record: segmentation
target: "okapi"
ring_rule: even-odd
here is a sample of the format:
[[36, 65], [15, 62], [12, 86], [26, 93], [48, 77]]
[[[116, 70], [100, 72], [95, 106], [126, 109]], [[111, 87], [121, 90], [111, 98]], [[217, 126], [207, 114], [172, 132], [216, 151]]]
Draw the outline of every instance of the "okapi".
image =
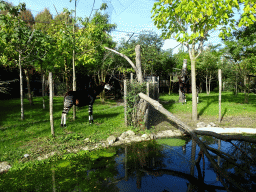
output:
[[[184, 81], [182, 81], [181, 77], [178, 77], [179, 81], [179, 86], [180, 90], [182, 93], [182, 97], [184, 98], [185, 102], [186, 105], [186, 97], [185, 93], [192, 93], [192, 88], [190, 84], [188, 83], [189, 79], [187, 79]], [[197, 84], [196, 86], [197, 98], [197, 105], [199, 101], [199, 95], [198, 97], [199, 89], [200, 88]]]
[[68, 113], [70, 109], [73, 105], [80, 107], [84, 106], [89, 105], [89, 122], [90, 124], [93, 123], [93, 104], [95, 100], [97, 95], [98, 95], [105, 89], [109, 90], [112, 88], [109, 84], [103, 83], [100, 84], [100, 85], [93, 89], [94, 88], [86, 88], [85, 90], [77, 91], [69, 91], [65, 94], [64, 99], [64, 107], [61, 118], [61, 127], [66, 126], [66, 118]]

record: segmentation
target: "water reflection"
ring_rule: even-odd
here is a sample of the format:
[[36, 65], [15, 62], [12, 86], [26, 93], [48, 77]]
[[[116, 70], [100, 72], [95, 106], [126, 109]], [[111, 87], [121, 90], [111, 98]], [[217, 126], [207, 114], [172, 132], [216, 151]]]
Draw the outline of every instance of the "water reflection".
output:
[[158, 192], [171, 191], [238, 191], [232, 182], [233, 179], [245, 191], [256, 191], [256, 149], [255, 144], [235, 141], [229, 142], [222, 141], [205, 136], [200, 138], [207, 147], [210, 154], [220, 167], [222, 172], [225, 170], [229, 176], [225, 178], [221, 177], [218, 173], [216, 174], [211, 164], [205, 156], [202, 150], [197, 146], [195, 142], [188, 139], [184, 141], [177, 139], [176, 140], [170, 139], [163, 142], [153, 141], [137, 143], [131, 145], [120, 147], [114, 147], [102, 150], [87, 152], [82, 152], [75, 156], [68, 155], [60, 160], [53, 160], [47, 163], [24, 167], [23, 169], [13, 169], [6, 173], [0, 174], [0, 191], [86, 191], [154, 191]]

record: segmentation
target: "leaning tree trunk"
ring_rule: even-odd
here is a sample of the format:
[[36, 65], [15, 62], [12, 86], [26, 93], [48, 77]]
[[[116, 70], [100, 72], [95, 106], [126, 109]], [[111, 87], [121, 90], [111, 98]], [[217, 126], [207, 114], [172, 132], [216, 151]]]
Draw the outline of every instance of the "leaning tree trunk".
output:
[[24, 69], [26, 77], [27, 86], [28, 90], [28, 97], [30, 104], [30, 106], [33, 105], [33, 100], [31, 92], [30, 81], [28, 70], [29, 69]]

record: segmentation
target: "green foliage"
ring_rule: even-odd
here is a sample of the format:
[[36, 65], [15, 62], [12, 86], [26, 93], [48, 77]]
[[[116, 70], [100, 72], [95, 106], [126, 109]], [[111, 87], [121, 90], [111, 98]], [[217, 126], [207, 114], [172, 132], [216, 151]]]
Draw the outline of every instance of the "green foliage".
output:
[[133, 81], [131, 84], [128, 80], [127, 83], [127, 98], [126, 96], [127, 102], [127, 118], [129, 125], [136, 127], [136, 122], [134, 122], [134, 114], [136, 114], [136, 109], [138, 102], [139, 104], [140, 98], [138, 95], [140, 92], [145, 93], [146, 93], [146, 83], [143, 83], [141, 84], [134, 80]]
[[46, 33], [53, 18], [51, 13], [50, 12], [46, 7], [43, 12], [38, 13], [35, 17], [35, 29], [40, 30], [45, 33]]
[[[154, 23], [158, 28], [163, 30], [162, 36], [166, 38], [170, 38], [173, 34], [178, 42], [187, 42], [188, 44], [192, 44], [192, 42], [199, 42], [203, 38], [207, 38], [209, 30], [216, 29], [220, 25], [224, 25], [220, 34], [221, 37], [224, 37], [224, 34], [230, 34], [231, 29], [235, 29], [234, 25], [235, 21], [234, 16], [234, 10], [237, 9], [237, 10], [243, 5], [244, 7], [242, 17], [239, 23], [239, 28], [243, 25], [249, 26], [255, 19], [254, 15], [255, 13], [256, 4], [248, 0], [244, 0], [240, 5], [237, 0], [232, 1], [228, 0], [213, 0], [209, 1], [197, 0], [190, 0], [189, 2], [186, 0], [173, 1], [173, 0], [161, 0], [155, 3], [152, 9], [152, 16]], [[188, 32], [188, 28], [192, 32], [190, 33]]]

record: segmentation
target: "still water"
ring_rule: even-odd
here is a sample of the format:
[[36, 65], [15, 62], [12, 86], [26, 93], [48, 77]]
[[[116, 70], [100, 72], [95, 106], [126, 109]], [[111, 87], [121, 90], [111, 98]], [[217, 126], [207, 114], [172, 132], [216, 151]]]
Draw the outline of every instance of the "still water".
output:
[[[172, 138], [138, 143], [120, 147], [113, 147], [106, 149], [88, 152], [83, 151], [75, 155], [69, 154], [60, 159], [53, 158], [45, 163], [40, 163], [19, 169], [14, 168], [0, 175], [0, 191], [10, 192], [19, 191], [100, 191], [147, 192], [198, 191], [237, 191], [228, 179], [219, 177], [214, 170], [207, 158], [200, 152], [200, 148], [194, 144], [189, 138]], [[256, 144], [232, 141], [232, 143], [216, 140], [211, 137], [201, 137], [200, 139], [209, 146], [223, 152], [226, 158], [219, 157], [214, 153], [210, 152], [213, 158], [223, 170], [227, 171], [230, 178], [236, 181], [241, 186], [244, 191], [256, 191]], [[229, 163], [234, 161], [236, 159], [235, 164]], [[196, 167], [194, 161], [198, 162]], [[194, 155], [194, 159], [190, 157]]]

